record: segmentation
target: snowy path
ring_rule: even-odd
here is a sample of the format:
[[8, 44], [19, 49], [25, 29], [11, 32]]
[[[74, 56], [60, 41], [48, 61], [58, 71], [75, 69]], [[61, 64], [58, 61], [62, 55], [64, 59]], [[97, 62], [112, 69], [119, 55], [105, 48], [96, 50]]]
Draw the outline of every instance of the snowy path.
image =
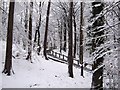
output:
[[[13, 69], [15, 73], [15, 74], [11, 76], [7, 76], [3, 74], [2, 77], [2, 88], [90, 88], [91, 84], [91, 74], [88, 72], [84, 72], [84, 78], [80, 76], [80, 69], [74, 67], [74, 78], [70, 78], [68, 75], [67, 70], [67, 66], [68, 65], [57, 62], [55, 62], [51, 60], [46, 60], [40, 56], [37, 56], [37, 59], [35, 58], [33, 60], [34, 63], [31, 63], [23, 58], [13, 59]], [[34, 57], [36, 56], [32, 56]], [[3, 70], [3, 67], [2, 68]]]
[[[23, 60], [14, 60], [14, 64], [13, 66], [15, 73], [15, 74], [10, 77], [5, 77], [7, 76], [3, 75], [3, 87], [15, 88], [20, 88], [22, 87], [27, 88], [31, 87], [36, 88], [67, 88], [80, 88], [84, 87], [85, 88], [90, 87], [91, 81], [91, 75], [89, 73], [85, 72], [85, 78], [81, 77], [80, 74], [80, 70], [75, 68], [74, 69], [74, 77], [73, 79], [69, 77], [68, 78], [67, 69], [67, 65], [54, 62], [50, 61], [47, 61], [41, 58], [41, 59], [39, 63], [34, 63], [32, 64], [27, 61]], [[41, 62], [41, 60], [42, 60], [44, 61]]]

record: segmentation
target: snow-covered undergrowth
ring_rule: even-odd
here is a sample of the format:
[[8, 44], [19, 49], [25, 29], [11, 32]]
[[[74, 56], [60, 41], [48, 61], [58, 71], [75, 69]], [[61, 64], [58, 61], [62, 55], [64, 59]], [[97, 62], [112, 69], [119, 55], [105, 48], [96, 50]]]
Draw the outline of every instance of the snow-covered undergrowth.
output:
[[[37, 56], [37, 54], [33, 52], [33, 63], [28, 62], [30, 61], [25, 60], [24, 53], [27, 53], [23, 51], [19, 52], [19, 51], [16, 47], [16, 45], [13, 45], [13, 53], [14, 55], [16, 51], [17, 52], [21, 53], [18, 57], [14, 58], [13, 59], [13, 67], [12, 69], [14, 70], [15, 74], [10, 75], [12, 76], [7, 76], [3, 74], [2, 75], [2, 88], [90, 88], [91, 86], [91, 75], [90, 73], [85, 71], [84, 74], [84, 78], [80, 76], [80, 69], [74, 67], [74, 78], [70, 78], [68, 75], [67, 70], [68, 67], [67, 64], [65, 64], [57, 62], [50, 60], [45, 60], [44, 57], [40, 56]], [[3, 43], [4, 43], [3, 48], [2, 54], [3, 53], [2, 57], [5, 57], [5, 43], [1, 41], [0, 44]], [[2, 70], [3, 68], [5, 59], [0, 58], [3, 63], [2, 66]], [[1, 52], [1, 48], [0, 50]]]

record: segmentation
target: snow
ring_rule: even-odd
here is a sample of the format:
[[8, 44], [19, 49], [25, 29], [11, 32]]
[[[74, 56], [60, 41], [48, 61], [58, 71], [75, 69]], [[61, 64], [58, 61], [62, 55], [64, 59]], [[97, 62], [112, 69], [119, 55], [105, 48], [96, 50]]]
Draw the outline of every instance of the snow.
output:
[[[74, 78], [70, 78], [68, 75], [67, 71], [68, 65], [66, 64], [61, 63], [50, 60], [45, 60], [43, 56], [37, 56], [37, 54], [33, 52], [33, 63], [28, 62], [30, 61], [25, 60], [25, 56], [24, 58], [23, 55], [25, 52], [19, 52], [20, 53], [22, 53], [19, 57], [13, 58], [13, 67], [12, 69], [14, 70], [15, 74], [10, 75], [12, 76], [7, 76], [4, 74], [2, 74], [2, 88], [90, 88], [91, 86], [91, 77], [92, 77], [91, 73], [84, 71], [84, 78], [80, 76], [80, 69], [74, 67]], [[4, 43], [3, 54], [5, 54], [5, 42], [1, 41], [0, 44], [1, 46], [1, 43]], [[18, 54], [18, 49], [17, 51], [16, 45], [12, 45], [14, 46], [13, 51], [14, 52], [16, 51]], [[4, 59], [3, 59], [0, 61], [4, 61]], [[5, 57], [5, 55], [2, 56]], [[1, 48], [0, 50], [1, 52]], [[4, 66], [3, 64], [2, 66]], [[3, 70], [3, 67], [2, 68]]]
[[[2, 59], [2, 44], [0, 39], [0, 59]], [[0, 73], [0, 90], [2, 87], [2, 73]], [[0, 60], [0, 72], [2, 72], [2, 60]]]

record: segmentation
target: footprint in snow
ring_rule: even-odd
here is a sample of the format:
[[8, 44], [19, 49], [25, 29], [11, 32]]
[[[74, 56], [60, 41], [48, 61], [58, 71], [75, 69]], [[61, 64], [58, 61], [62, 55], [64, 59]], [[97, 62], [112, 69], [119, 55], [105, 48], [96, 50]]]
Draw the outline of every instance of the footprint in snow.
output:
[[38, 69], [41, 70], [45, 70], [43, 69]]
[[32, 87], [40, 86], [40, 84], [33, 84], [35, 85], [30, 85], [30, 89]]

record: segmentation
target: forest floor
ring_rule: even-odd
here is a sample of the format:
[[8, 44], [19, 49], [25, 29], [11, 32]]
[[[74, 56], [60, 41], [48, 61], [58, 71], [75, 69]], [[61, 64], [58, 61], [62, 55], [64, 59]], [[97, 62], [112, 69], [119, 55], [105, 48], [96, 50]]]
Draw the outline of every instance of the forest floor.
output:
[[[66, 64], [61, 63], [50, 60], [45, 60], [43, 56], [42, 55], [38, 56], [34, 51], [33, 54], [33, 59], [32, 57], [33, 63], [31, 63], [25, 59], [25, 54], [26, 52], [19, 47], [19, 49], [15, 46], [17, 45], [13, 45], [13, 55], [18, 55], [18, 57], [13, 58], [13, 63], [12, 68], [15, 73], [10, 76], [6, 76], [5, 74], [2, 74], [2, 88], [90, 88], [91, 86], [91, 80], [92, 74], [88, 72], [84, 71], [84, 77], [81, 77], [80, 74], [80, 69], [75, 67], [73, 68], [74, 70], [74, 78], [70, 78], [68, 75], [67, 68], [68, 70], [68, 65]], [[3, 70], [5, 59], [4, 60], [5, 54], [5, 42], [0, 41], [0, 45], [2, 45], [2, 49], [0, 49], [0, 53], [2, 50], [2, 58], [0, 57], [1, 60], [0, 61], [2, 61], [2, 68], [1, 72]]]

